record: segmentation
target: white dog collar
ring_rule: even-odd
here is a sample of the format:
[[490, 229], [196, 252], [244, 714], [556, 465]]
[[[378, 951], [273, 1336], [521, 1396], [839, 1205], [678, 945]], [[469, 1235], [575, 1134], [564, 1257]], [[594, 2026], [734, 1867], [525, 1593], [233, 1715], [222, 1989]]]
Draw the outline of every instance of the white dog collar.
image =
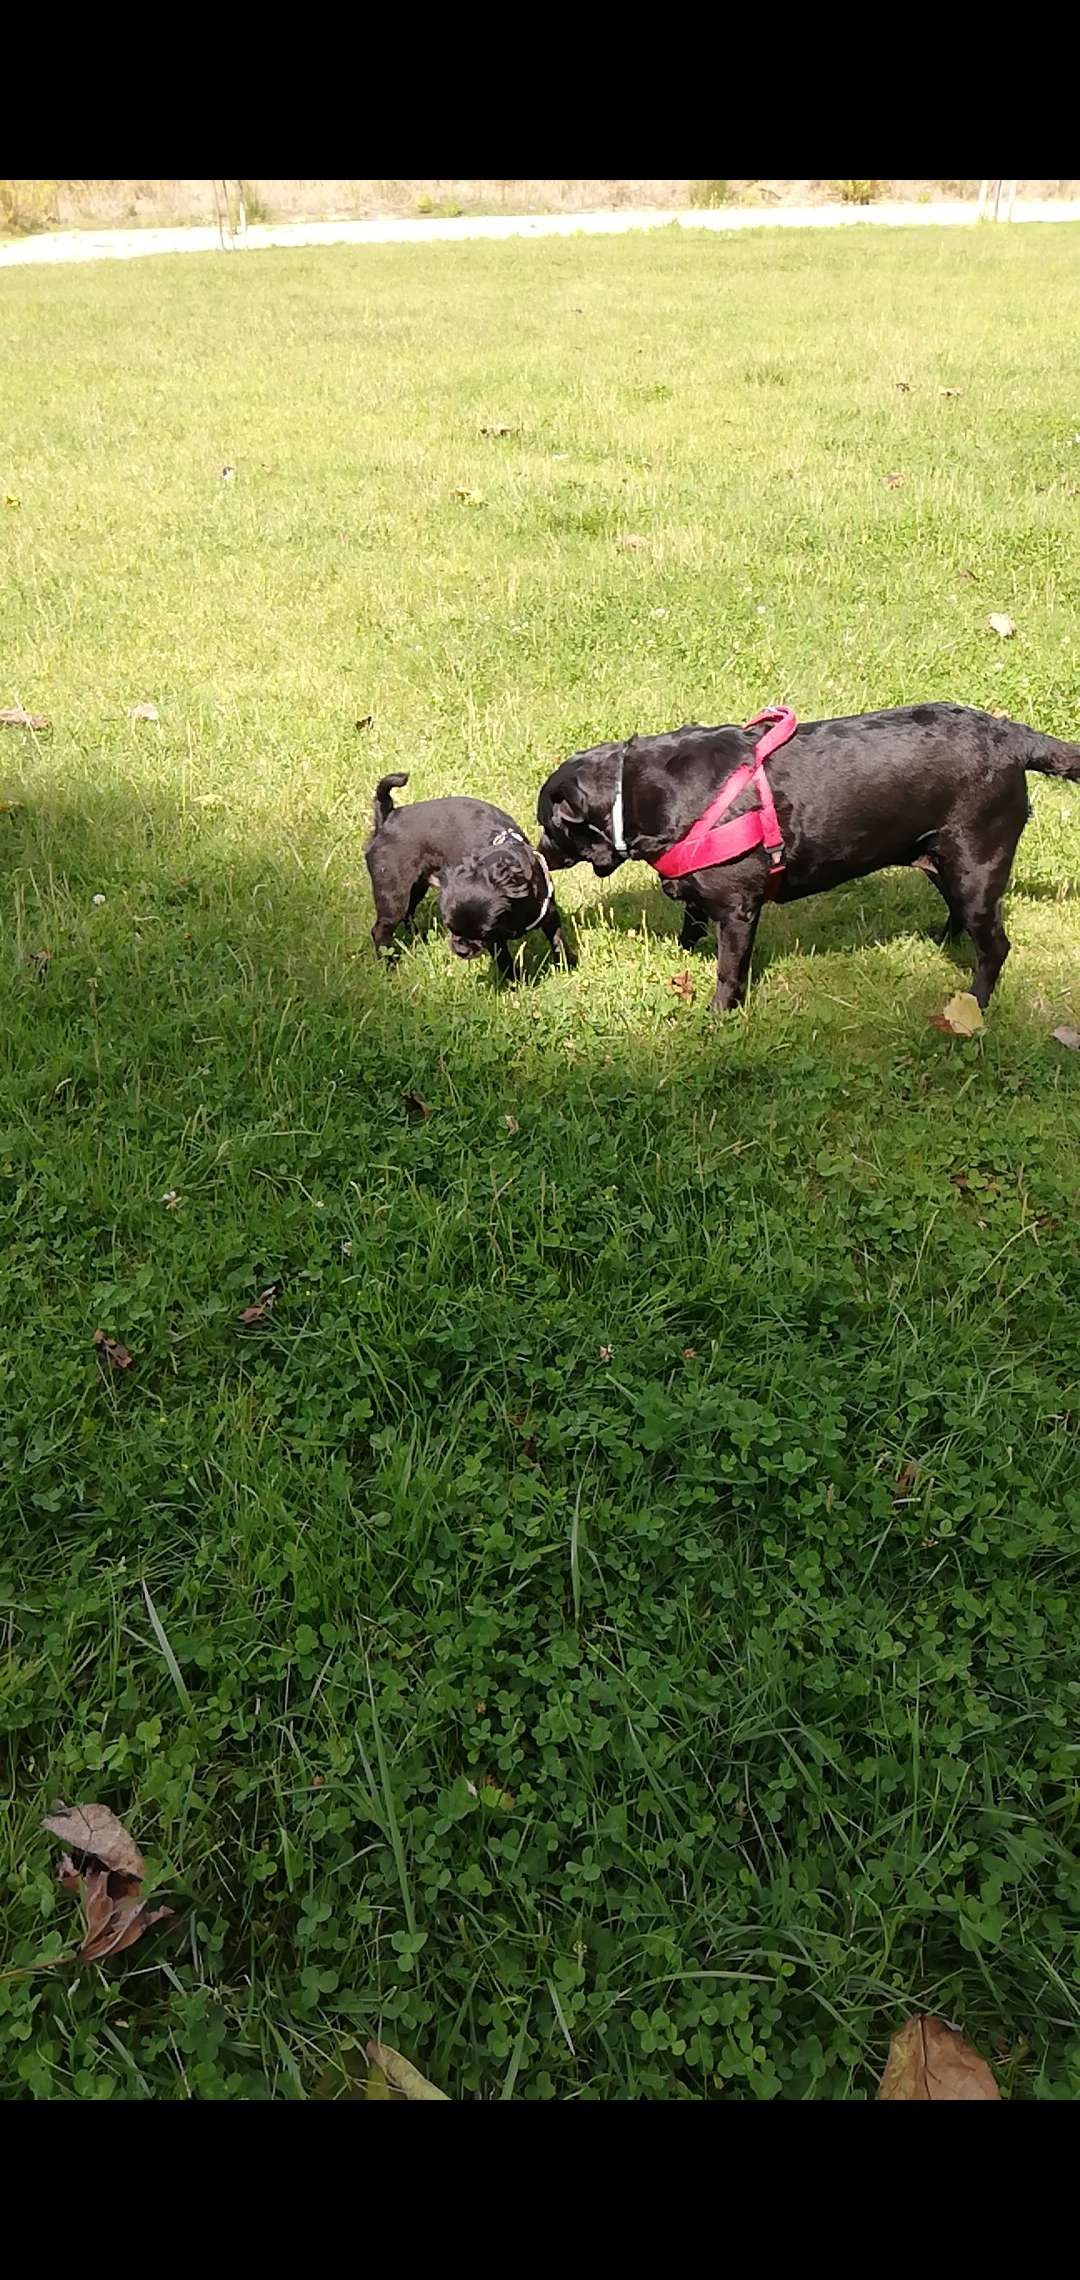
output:
[[626, 856], [627, 848], [624, 833], [623, 794], [623, 763], [620, 758], [618, 773], [617, 787], [611, 813], [609, 830], [614, 848], [619, 855]]

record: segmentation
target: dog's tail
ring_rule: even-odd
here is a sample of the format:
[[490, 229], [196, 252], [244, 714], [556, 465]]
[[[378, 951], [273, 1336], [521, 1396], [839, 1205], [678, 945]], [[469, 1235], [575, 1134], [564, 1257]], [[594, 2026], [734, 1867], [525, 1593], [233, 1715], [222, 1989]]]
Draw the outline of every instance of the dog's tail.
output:
[[394, 811], [394, 803], [391, 794], [393, 790], [404, 787], [408, 781], [407, 774], [396, 773], [387, 775], [380, 779], [375, 789], [373, 805], [373, 828], [377, 832]]
[[1029, 742], [1024, 758], [1024, 769], [1046, 775], [1071, 780], [1080, 780], [1080, 744], [1067, 743], [1032, 729], [1025, 727], [1020, 732]]

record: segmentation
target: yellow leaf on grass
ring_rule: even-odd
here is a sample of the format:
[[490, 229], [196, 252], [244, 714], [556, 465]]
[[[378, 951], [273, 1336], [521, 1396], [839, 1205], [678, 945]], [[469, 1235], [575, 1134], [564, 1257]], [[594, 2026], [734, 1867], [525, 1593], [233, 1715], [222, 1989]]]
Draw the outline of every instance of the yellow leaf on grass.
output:
[[959, 2032], [933, 2016], [913, 2018], [893, 2036], [878, 2095], [882, 2101], [999, 2101], [1000, 2093], [990, 2068]]
[[988, 628], [1004, 639], [1012, 636], [1015, 632], [1015, 625], [1011, 618], [1006, 613], [991, 613], [987, 621]]
[[957, 1034], [968, 1036], [976, 1034], [984, 1025], [982, 1010], [972, 993], [957, 993], [946, 1004], [943, 1010], [946, 1018]]
[[932, 1025], [950, 1034], [965, 1037], [973, 1036], [983, 1029], [984, 1023], [982, 1011], [975, 997], [970, 993], [956, 993], [946, 1004], [941, 1013], [930, 1016]]
[[416, 2068], [390, 2046], [372, 2039], [367, 2045], [367, 2055], [373, 2071], [380, 2073], [387, 2088], [369, 2086], [369, 2094], [379, 2097], [395, 2093], [409, 2100], [436, 2100], [447, 2103], [446, 2095], [423, 2077]]

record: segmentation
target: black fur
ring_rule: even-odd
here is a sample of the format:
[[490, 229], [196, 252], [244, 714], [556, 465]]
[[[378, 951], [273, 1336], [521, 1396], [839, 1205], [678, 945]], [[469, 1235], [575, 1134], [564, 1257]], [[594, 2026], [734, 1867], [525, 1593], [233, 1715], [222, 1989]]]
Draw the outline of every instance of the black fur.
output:
[[442, 917], [456, 955], [469, 959], [488, 949], [504, 977], [513, 971], [509, 943], [538, 924], [550, 943], [554, 957], [567, 966], [574, 963], [554, 900], [541, 918], [549, 886], [537, 854], [509, 815], [486, 802], [466, 797], [446, 797], [396, 809], [390, 793], [409, 781], [401, 774], [381, 778], [374, 795], [374, 832], [365, 852], [377, 912], [371, 935], [377, 951], [387, 950], [398, 926], [414, 915], [430, 885], [436, 887]]
[[[985, 1008], [1010, 947], [1002, 921], [1002, 904], [1016, 847], [1029, 813], [1024, 771], [1080, 779], [1080, 749], [1004, 718], [945, 702], [807, 723], [766, 764], [787, 858], [775, 899], [792, 901], [890, 866], [912, 866], [926, 873], [947, 904], [949, 934], [969, 933], [977, 955], [973, 992]], [[675, 732], [597, 746], [566, 761], [548, 779], [537, 798], [542, 852], [551, 869], [589, 860], [598, 876], [608, 876], [625, 859], [613, 845], [611, 817], [621, 763], [625, 845], [631, 859], [655, 858], [680, 840], [734, 769], [750, 756], [763, 729], [690, 725]], [[716, 1012], [737, 1006], [744, 996], [755, 932], [766, 893], [769, 865], [764, 850], [756, 849], [732, 862], [662, 883], [665, 893], [687, 906], [680, 945], [693, 949], [713, 921], [717, 940]], [[731, 817], [757, 803], [749, 790], [732, 805]]]

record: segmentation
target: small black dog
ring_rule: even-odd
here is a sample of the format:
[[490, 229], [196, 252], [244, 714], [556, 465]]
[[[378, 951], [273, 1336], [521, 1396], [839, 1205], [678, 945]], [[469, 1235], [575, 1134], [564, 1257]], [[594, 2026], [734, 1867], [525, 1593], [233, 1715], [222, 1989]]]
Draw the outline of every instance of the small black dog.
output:
[[[934, 883], [949, 909], [948, 935], [969, 934], [978, 955], [972, 992], [985, 1009], [1010, 947], [1001, 914], [1016, 846], [1029, 815], [1025, 770], [1080, 780], [1080, 749], [1005, 718], [943, 702], [843, 718], [805, 723], [765, 764], [783, 837], [784, 868], [773, 882], [775, 899], [786, 903], [894, 865], [918, 868]], [[586, 861], [604, 878], [628, 858], [654, 860], [679, 842], [739, 764], [751, 760], [760, 729], [691, 724], [675, 732], [601, 745], [567, 759], [548, 779], [539, 793], [540, 851], [551, 869]], [[736, 1007], [744, 997], [754, 938], [771, 873], [766, 850], [757, 846], [734, 860], [663, 883], [664, 893], [686, 905], [680, 947], [694, 949], [713, 920], [717, 939], [717, 982], [712, 1011]], [[734, 818], [757, 804], [749, 786], [729, 809]]]
[[508, 943], [537, 926], [546, 934], [554, 957], [568, 967], [576, 963], [565, 937], [546, 864], [508, 814], [485, 802], [467, 797], [443, 797], [396, 809], [390, 794], [407, 783], [407, 775], [391, 774], [378, 781], [374, 797], [374, 832], [365, 854], [377, 911], [371, 937], [378, 951], [387, 949], [399, 924], [413, 916], [430, 885], [437, 889], [441, 914], [455, 955], [467, 960], [490, 950], [501, 978], [508, 978], [514, 969]]

